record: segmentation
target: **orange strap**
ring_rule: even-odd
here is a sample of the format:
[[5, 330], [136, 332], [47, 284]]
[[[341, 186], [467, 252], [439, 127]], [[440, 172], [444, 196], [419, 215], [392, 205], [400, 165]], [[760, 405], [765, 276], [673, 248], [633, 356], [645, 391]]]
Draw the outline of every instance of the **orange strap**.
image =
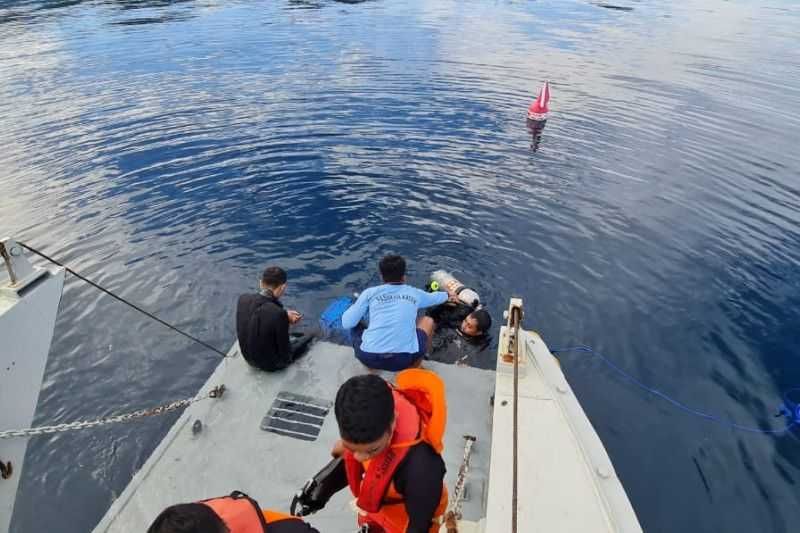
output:
[[293, 516], [289, 514], [268, 510], [263, 510], [262, 508], [262, 513], [268, 524], [282, 520], [292, 519], [296, 520], [300, 520], [300, 518]]

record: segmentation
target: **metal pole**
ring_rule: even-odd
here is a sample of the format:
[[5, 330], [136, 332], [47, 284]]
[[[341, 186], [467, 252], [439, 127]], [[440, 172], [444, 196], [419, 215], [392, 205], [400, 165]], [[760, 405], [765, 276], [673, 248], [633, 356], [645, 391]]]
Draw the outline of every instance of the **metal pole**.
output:
[[512, 427], [513, 431], [512, 440], [512, 502], [511, 525], [511, 533], [517, 533], [518, 529], [518, 455], [519, 441], [518, 428], [519, 408], [518, 404], [519, 398], [519, 359], [520, 355], [519, 344], [519, 334], [522, 318], [522, 309], [514, 305], [510, 310], [508, 317], [508, 347], [505, 358], [513, 358], [513, 412]]
[[6, 248], [4, 243], [0, 242], [0, 255], [4, 260], [9, 276], [11, 285], [15, 285], [17, 283], [17, 279], [11, 263], [11, 258]]

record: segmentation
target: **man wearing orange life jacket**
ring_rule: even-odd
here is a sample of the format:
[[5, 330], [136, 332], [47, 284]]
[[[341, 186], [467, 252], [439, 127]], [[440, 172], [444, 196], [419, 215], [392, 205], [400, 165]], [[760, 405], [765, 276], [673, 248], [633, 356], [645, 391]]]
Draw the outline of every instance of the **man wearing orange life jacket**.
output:
[[162, 511], [149, 528], [146, 533], [320, 533], [318, 531], [301, 520], [292, 516], [260, 509], [259, 504], [241, 492], [236, 491], [229, 496], [210, 499], [195, 503], [173, 505]]
[[421, 369], [409, 369], [397, 374], [397, 386], [393, 387], [376, 375], [357, 376], [348, 380], [337, 393], [335, 411], [341, 438], [334, 449], [334, 455], [344, 458], [325, 483], [331, 487], [322, 501], [303, 501], [303, 494], [299, 495], [300, 503], [309, 513], [322, 508], [332, 493], [348, 486], [357, 499], [356, 503], [359, 510], [358, 525], [369, 525], [369, 532], [404, 533], [431, 533], [439, 531], [439, 524], [447, 506], [447, 491], [444, 485], [445, 465], [441, 456], [446, 418], [445, 385], [435, 373]]

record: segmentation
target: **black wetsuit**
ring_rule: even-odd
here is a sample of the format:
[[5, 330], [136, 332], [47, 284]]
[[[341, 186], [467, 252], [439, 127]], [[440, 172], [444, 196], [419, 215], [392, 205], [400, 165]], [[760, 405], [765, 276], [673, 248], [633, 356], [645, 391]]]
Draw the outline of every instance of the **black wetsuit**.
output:
[[314, 336], [303, 335], [290, 338], [288, 314], [279, 300], [274, 297], [269, 290], [258, 294], [244, 294], [239, 297], [237, 308], [237, 332], [241, 353], [250, 365], [265, 371], [277, 371], [285, 368], [304, 353]]
[[456, 304], [446, 303], [429, 309], [427, 313], [436, 323], [436, 327], [431, 344], [431, 352], [428, 359], [446, 363], [467, 364], [474, 367], [477, 356], [483, 352], [491, 343], [491, 337], [486, 334], [475, 337], [467, 337], [460, 332], [460, 325], [467, 316], [474, 311], [474, 307], [464, 304]]

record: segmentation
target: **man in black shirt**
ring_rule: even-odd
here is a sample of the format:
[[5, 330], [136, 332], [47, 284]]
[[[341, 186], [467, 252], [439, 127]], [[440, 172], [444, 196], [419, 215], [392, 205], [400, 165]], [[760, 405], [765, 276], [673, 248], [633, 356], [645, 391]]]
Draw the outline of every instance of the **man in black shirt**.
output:
[[260, 282], [261, 291], [257, 294], [243, 294], [238, 299], [236, 322], [240, 350], [246, 361], [252, 366], [265, 371], [276, 371], [284, 369], [304, 353], [313, 338], [311, 335], [301, 335], [290, 340], [289, 326], [298, 323], [303, 316], [296, 311], [285, 309], [279, 299], [284, 293], [287, 283], [287, 274], [281, 267], [272, 266], [265, 269]]

